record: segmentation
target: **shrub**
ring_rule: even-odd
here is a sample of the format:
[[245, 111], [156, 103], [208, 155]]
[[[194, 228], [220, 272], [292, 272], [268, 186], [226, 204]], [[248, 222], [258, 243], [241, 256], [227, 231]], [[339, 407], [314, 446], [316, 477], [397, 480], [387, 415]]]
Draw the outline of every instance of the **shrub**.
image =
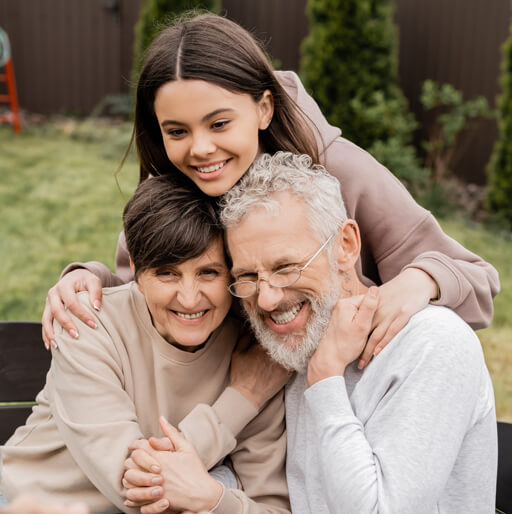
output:
[[220, 0], [143, 0], [142, 3], [138, 21], [135, 27], [134, 59], [133, 63], [132, 74], [133, 78], [137, 77], [146, 50], [149, 46], [158, 32], [165, 26], [169, 24], [174, 17], [186, 11], [196, 9], [202, 9], [217, 12], [220, 8]]
[[410, 187], [413, 177], [421, 179], [426, 175], [418, 162], [412, 143], [412, 133], [417, 126], [412, 114], [408, 112], [408, 104], [398, 85], [397, 60], [397, 33], [392, 21], [393, 7], [390, 0], [308, 0], [307, 11], [310, 22], [310, 32], [304, 41], [302, 47], [301, 75], [305, 84], [330, 122], [342, 128], [344, 135], [369, 151]]
[[501, 78], [502, 94], [498, 102], [498, 121], [499, 135], [487, 170], [488, 174], [488, 208], [494, 212], [496, 218], [500, 219], [512, 229], [512, 100], [512, 26], [511, 24], [509, 37], [502, 47], [503, 56]]

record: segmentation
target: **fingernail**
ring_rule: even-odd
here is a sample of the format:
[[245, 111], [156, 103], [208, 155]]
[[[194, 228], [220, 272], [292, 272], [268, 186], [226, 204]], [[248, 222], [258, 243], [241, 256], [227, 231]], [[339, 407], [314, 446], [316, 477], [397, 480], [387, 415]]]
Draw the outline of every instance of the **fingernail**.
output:
[[88, 320], [87, 322], [88, 326], [89, 326], [94, 329], [97, 328], [97, 324], [93, 321], [92, 320]]
[[156, 487], [152, 489], [152, 495], [153, 497], [157, 497], [161, 495], [162, 491], [162, 488], [160, 487]]
[[369, 290], [369, 295], [373, 297], [376, 297], [377, 295], [377, 288], [375, 287], [371, 287]]
[[357, 366], [360, 371], [366, 364], [365, 360], [361, 359], [360, 359], [358, 363], [358, 366]]
[[79, 335], [77, 331], [73, 329], [72, 328], [69, 332], [72, 337], [76, 339], [80, 338], [79, 337]]
[[101, 307], [101, 305], [99, 301], [97, 299], [95, 302], [94, 300], [93, 306], [96, 311], [99, 311]]
[[160, 416], [161, 420], [165, 423], [163, 424], [170, 425], [169, 421], [167, 420], [165, 416], [162, 415]]
[[45, 349], [48, 350], [50, 349], [50, 347], [48, 343], [44, 342]]
[[152, 479], [152, 483], [155, 485], [160, 485], [162, 481], [162, 477], [158, 476], [159, 477], [153, 477]]
[[381, 347], [377, 347], [375, 350], [373, 355], [376, 356], [380, 353], [382, 349]]
[[56, 340], [52, 339], [50, 342], [51, 346], [55, 349], [59, 348], [58, 347]]
[[167, 508], [169, 505], [167, 500], [162, 500], [158, 502], [157, 505], [160, 508]]
[[156, 465], [152, 465], [151, 468], [152, 471], [156, 473], [159, 473], [160, 471], [160, 467]]

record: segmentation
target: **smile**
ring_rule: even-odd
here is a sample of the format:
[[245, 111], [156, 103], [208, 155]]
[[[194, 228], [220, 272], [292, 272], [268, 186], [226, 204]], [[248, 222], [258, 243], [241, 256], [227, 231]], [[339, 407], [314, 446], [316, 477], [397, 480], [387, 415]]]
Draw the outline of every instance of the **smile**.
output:
[[195, 313], [184, 313], [177, 311], [171, 311], [179, 317], [183, 319], [197, 319], [203, 316], [209, 311], [205, 310]]
[[212, 173], [224, 167], [227, 162], [228, 161], [222, 161], [222, 162], [205, 167], [201, 167], [197, 166], [196, 168], [199, 172], [204, 173]]
[[286, 311], [278, 313], [274, 313], [270, 314], [271, 319], [277, 324], [279, 325], [288, 323], [295, 319], [298, 314], [301, 310], [305, 302], [301, 302], [290, 309]]

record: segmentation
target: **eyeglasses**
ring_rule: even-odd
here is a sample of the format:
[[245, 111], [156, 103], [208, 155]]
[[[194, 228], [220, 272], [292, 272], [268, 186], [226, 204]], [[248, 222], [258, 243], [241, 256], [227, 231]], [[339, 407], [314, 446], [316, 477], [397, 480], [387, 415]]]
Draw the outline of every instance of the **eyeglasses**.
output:
[[266, 279], [258, 277], [257, 281], [247, 280], [236, 281], [228, 286], [229, 292], [234, 296], [241, 298], [247, 298], [258, 292], [260, 281], [266, 281], [271, 287], [280, 288], [290, 287], [300, 279], [302, 271], [304, 271], [323, 250], [334, 236], [333, 233], [322, 245], [317, 251], [307, 262], [302, 268], [294, 267], [287, 267], [274, 272]]

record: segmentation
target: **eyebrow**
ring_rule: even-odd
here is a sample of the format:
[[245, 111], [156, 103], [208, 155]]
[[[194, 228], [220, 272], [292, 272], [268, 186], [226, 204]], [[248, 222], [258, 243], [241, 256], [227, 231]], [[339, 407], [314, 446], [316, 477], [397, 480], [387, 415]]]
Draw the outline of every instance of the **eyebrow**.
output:
[[[201, 120], [201, 122], [204, 122], [219, 114], [223, 113], [234, 112], [234, 109], [230, 108], [219, 108], [205, 115]], [[161, 124], [162, 128], [168, 125], [186, 125], [185, 123], [175, 120], [164, 120]]]
[[[278, 268], [284, 265], [289, 266], [296, 266], [307, 260], [305, 259], [302, 261], [296, 259], [289, 256], [286, 256], [272, 263], [272, 269]], [[231, 273], [233, 276], [243, 274], [257, 274], [257, 272], [255, 271], [248, 270], [244, 268], [232, 268]]]

